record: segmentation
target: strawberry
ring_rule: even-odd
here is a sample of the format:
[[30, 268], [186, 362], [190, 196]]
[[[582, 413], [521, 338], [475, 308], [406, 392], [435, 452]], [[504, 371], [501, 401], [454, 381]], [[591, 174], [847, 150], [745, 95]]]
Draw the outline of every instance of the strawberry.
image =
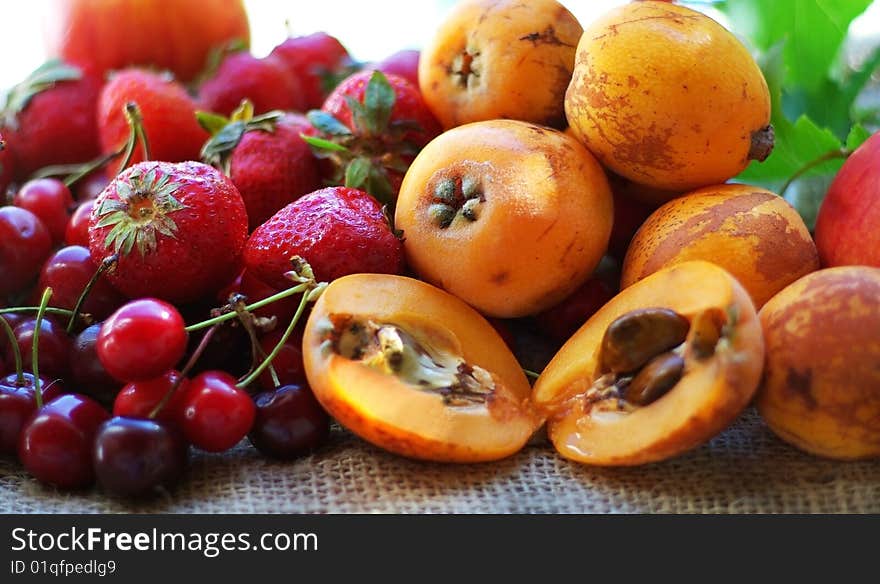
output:
[[290, 282], [283, 275], [291, 269], [290, 259], [297, 254], [309, 262], [318, 280], [329, 281], [354, 272], [401, 274], [404, 266], [402, 243], [392, 231], [379, 203], [364, 191], [343, 187], [329, 187], [311, 193], [284, 207], [251, 234], [244, 251], [245, 269], [266, 284], [279, 288], [289, 287]]
[[299, 134], [310, 126], [303, 116], [273, 112], [254, 117], [251, 104], [246, 101], [229, 119], [218, 115], [199, 112], [199, 121], [212, 135], [202, 149], [202, 160], [223, 170], [237, 187], [246, 205], [249, 219], [249, 229], [253, 230], [286, 204], [320, 187], [320, 178], [316, 160]]
[[0, 126], [4, 127], [7, 140], [14, 145], [16, 178], [20, 181], [27, 180], [36, 170], [50, 165], [86, 162], [100, 153], [95, 109], [102, 83], [99, 77], [84, 70], [57, 60], [51, 60], [42, 65], [9, 92], [0, 115]]
[[[105, 85], [100, 96], [98, 106], [98, 121], [102, 151], [106, 155], [118, 151], [126, 142], [131, 132], [125, 113], [126, 105], [133, 102], [139, 107], [143, 127], [149, 143], [151, 159], [172, 162], [198, 160], [201, 147], [209, 135], [195, 120], [196, 104], [183, 87], [168, 75], [133, 68], [119, 71]], [[142, 146], [136, 146], [132, 162], [145, 160]], [[114, 174], [118, 169], [116, 163], [111, 163], [107, 170]]]
[[379, 71], [364, 71], [350, 76], [337, 87], [326, 100], [321, 110], [311, 110], [308, 115], [316, 134], [305, 138], [318, 156], [330, 160], [334, 171], [329, 181], [353, 188], [362, 188], [384, 203], [394, 202], [404, 174], [418, 151], [441, 132], [439, 124], [427, 108], [417, 88], [404, 78], [391, 74], [387, 76]]
[[246, 99], [253, 103], [254, 112], [259, 114], [274, 110], [302, 111], [306, 109], [306, 103], [298, 80], [278, 58], [270, 56], [260, 59], [245, 51], [227, 54], [213, 73], [199, 87], [199, 101], [203, 109], [223, 115], [229, 115], [238, 107], [242, 100]]
[[0, 133], [0, 204], [4, 203], [6, 191], [14, 176], [14, 158], [9, 145]]
[[129, 297], [157, 297], [175, 303], [191, 302], [215, 293], [232, 279], [241, 268], [241, 253], [247, 237], [247, 216], [243, 200], [232, 182], [216, 169], [199, 162], [141, 162], [127, 169], [114, 179], [96, 200], [89, 224], [89, 248], [96, 265], [115, 253], [119, 258], [116, 267], [107, 274], [111, 283]]
[[340, 80], [352, 73], [355, 69], [355, 65], [349, 54], [339, 40], [323, 32], [318, 32], [307, 36], [289, 38], [274, 48], [270, 55], [278, 58], [299, 82], [305, 103], [303, 109], [320, 108], [325, 98]]

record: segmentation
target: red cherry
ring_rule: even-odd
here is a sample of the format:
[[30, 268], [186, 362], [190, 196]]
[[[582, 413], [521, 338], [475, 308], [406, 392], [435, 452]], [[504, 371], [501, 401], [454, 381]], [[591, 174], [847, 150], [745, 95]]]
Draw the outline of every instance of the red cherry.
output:
[[41, 220], [34, 214], [26, 209], [10, 206], [2, 206], [0, 210], [0, 269], [0, 297], [21, 291], [34, 281], [44, 260], [51, 251], [52, 241], [49, 231]]
[[283, 385], [274, 391], [258, 394], [254, 399], [257, 411], [253, 427], [248, 436], [251, 443], [261, 452], [270, 456], [283, 459], [292, 459], [307, 453], [323, 444], [329, 435], [330, 418], [317, 401], [307, 385]]
[[81, 180], [77, 182], [74, 188], [77, 200], [85, 202], [97, 198], [107, 185], [109, 184], [110, 180], [103, 171], [98, 170], [93, 172]]
[[192, 379], [184, 397], [184, 405], [183, 430], [188, 440], [195, 446], [209, 452], [221, 452], [232, 448], [251, 430], [255, 416], [255, 406], [249, 395], [236, 387], [236, 379], [227, 373], [220, 371], [207, 371]]
[[67, 223], [64, 240], [67, 245], [77, 245], [85, 247], [89, 246], [88, 230], [89, 220], [94, 204], [94, 200], [90, 199], [84, 201], [77, 206]]
[[[20, 384], [16, 374], [12, 373], [0, 379], [0, 454], [14, 455], [17, 450], [21, 430], [27, 420], [32, 416], [36, 409], [34, 378], [30, 373], [24, 373]], [[63, 388], [61, 383], [50, 383], [41, 377], [41, 388], [43, 403], [48, 403], [60, 395]]]
[[[298, 326], [272, 361], [272, 365], [278, 377], [280, 385], [299, 384], [307, 383], [305, 373], [302, 350], [302, 329]], [[273, 350], [283, 335], [283, 330], [276, 330], [260, 338], [260, 343], [263, 350], [267, 355]], [[259, 379], [261, 387], [268, 392], [276, 389], [268, 369], [261, 374]]]
[[42, 178], [28, 181], [22, 185], [13, 200], [13, 205], [29, 210], [41, 219], [49, 231], [53, 243], [57, 244], [63, 242], [70, 211], [75, 204], [69, 188], [61, 180], [50, 178]]
[[[43, 318], [41, 322], [38, 352], [40, 375], [50, 379], [64, 379], [68, 374], [69, 353], [71, 345], [71, 338], [67, 335], [65, 327], [61, 325], [52, 318]], [[14, 332], [22, 358], [24, 368], [31, 371], [33, 367], [32, 356], [33, 336], [36, 329], [36, 318], [30, 317], [21, 322], [15, 327]], [[12, 356], [10, 347], [6, 346], [5, 359], [11, 361]]]
[[[171, 370], [158, 377], [148, 380], [129, 383], [120, 390], [115, 399], [113, 406], [113, 415], [137, 418], [148, 418], [150, 413], [174, 385], [180, 377], [180, 372]], [[184, 379], [169, 400], [158, 413], [156, 418], [170, 423], [176, 426], [180, 426], [183, 418], [183, 398], [187, 392], [189, 381]]]
[[[92, 259], [88, 248], [76, 245], [61, 248], [48, 258], [41, 271], [37, 289], [42, 290], [50, 286], [53, 290], [50, 305], [73, 310], [79, 297], [97, 269]], [[103, 273], [92, 288], [81, 308], [81, 312], [89, 314], [97, 320], [103, 320], [126, 301], [125, 297], [114, 289]]]
[[103, 323], [97, 342], [98, 357], [109, 374], [118, 380], [126, 382], [152, 379], [173, 368], [183, 356], [187, 345], [187, 335], [183, 318], [174, 306], [158, 299], [146, 298], [129, 302], [120, 308]]
[[26, 470], [41, 482], [67, 489], [86, 487], [94, 481], [92, 454], [95, 437], [99, 426], [111, 416], [96, 402], [81, 394], [66, 394], [55, 399], [36, 412], [25, 424], [22, 430], [18, 447], [19, 458]]
[[401, 50], [387, 57], [371, 68], [378, 70], [386, 74], [391, 74], [398, 75], [405, 78], [417, 87], [419, 86], [418, 75], [418, 71], [420, 56], [420, 51], [411, 49]]

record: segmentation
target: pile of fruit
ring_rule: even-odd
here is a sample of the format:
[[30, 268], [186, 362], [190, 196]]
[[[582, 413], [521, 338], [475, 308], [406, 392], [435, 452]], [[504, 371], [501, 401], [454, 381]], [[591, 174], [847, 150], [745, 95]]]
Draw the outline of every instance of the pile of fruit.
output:
[[[169, 22], [165, 3], [71, 0], [57, 16], [53, 59], [8, 92], [0, 117], [0, 192], [9, 195], [0, 222], [0, 455], [15, 456], [36, 480], [68, 490], [97, 484], [108, 493], [139, 497], [170, 488], [183, 477], [192, 448], [221, 453], [245, 439], [266, 456], [293, 460], [322, 446], [334, 421], [367, 441], [405, 457], [446, 462], [489, 461], [512, 455], [543, 429], [561, 456], [592, 465], [632, 465], [664, 460], [702, 444], [724, 429], [752, 402], [779, 437], [814, 454], [844, 459], [880, 456], [880, 280], [876, 193], [880, 138], [872, 138], [849, 159], [824, 202], [814, 237], [796, 211], [774, 192], [728, 181], [773, 149], [769, 88], [751, 55], [729, 31], [701, 13], [663, 1], [634, 2], [611, 11], [585, 28], [557, 1], [464, 0], [453, 9], [421, 52], [404, 50], [379, 63], [357, 63], [338, 40], [324, 33], [288, 38], [262, 59], [249, 53], [247, 19], [240, 2], [176, 2]], [[510, 330], [539, 335], [555, 354], [539, 374], [523, 369], [521, 339]]]

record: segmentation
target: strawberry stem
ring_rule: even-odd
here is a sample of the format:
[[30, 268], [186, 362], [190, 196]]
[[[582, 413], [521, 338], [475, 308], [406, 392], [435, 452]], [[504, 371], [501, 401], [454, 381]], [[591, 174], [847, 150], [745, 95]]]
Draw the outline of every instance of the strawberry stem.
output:
[[147, 417], [152, 420], [157, 416], [170, 400], [179, 387], [186, 378], [198, 360], [206, 349], [211, 339], [219, 326], [219, 324], [211, 327], [202, 338], [190, 358], [182, 369], [178, 378], [162, 398], [150, 412]]
[[150, 146], [143, 125], [143, 119], [138, 105], [134, 102], [127, 102], [124, 107], [124, 113], [126, 121], [129, 127], [129, 136], [125, 146], [122, 164], [117, 172], [117, 175], [123, 172], [129, 165], [133, 159], [135, 148], [139, 142], [143, 150], [144, 160], [151, 160]]
[[67, 334], [71, 334], [73, 330], [83, 304], [100, 277], [104, 273], [115, 266], [118, 260], [118, 255], [113, 254], [105, 258], [87, 283], [78, 298], [75, 304], [67, 324], [66, 330]]
[[4, 318], [0, 318], [0, 322], [2, 325], [8, 338], [15, 362], [16, 372], [16, 384], [22, 387], [25, 383], [23, 369], [23, 363], [20, 348], [15, 337], [14, 332], [10, 324]]
[[284, 345], [290, 337], [304, 310], [310, 299], [310, 294], [304, 293], [301, 298], [300, 303], [290, 323], [278, 342], [270, 353], [257, 368], [237, 384], [237, 388], [244, 389], [251, 383], [260, 376], [265, 369], [270, 366], [275, 357], [279, 354]]
[[[274, 302], [308, 290], [313, 286], [308, 283], [303, 283], [277, 293], [264, 299], [251, 304], [244, 307], [248, 311], [253, 311], [268, 305]], [[237, 312], [228, 312], [204, 321], [190, 325], [184, 329], [188, 332], [192, 332], [206, 328], [238, 317]], [[0, 309], [0, 313], [4, 312]]]
[[43, 404], [41, 385], [38, 367], [38, 349], [41, 326], [46, 309], [53, 292], [51, 287], [47, 287], [43, 292], [37, 314], [36, 319], [32, 342], [32, 370], [34, 381], [35, 402], [38, 409], [42, 408]]
[[94, 171], [105, 165], [125, 152], [125, 146], [124, 146], [111, 153], [104, 155], [82, 164], [68, 164], [52, 165], [44, 167], [36, 171], [30, 178], [35, 179], [51, 177], [65, 176], [62, 182], [69, 188]]

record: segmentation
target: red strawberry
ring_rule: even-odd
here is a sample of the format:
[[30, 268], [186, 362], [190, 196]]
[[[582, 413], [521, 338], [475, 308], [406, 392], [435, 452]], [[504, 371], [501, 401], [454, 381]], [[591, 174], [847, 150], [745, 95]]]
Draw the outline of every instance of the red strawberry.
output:
[[117, 266], [107, 274], [116, 289], [133, 298], [151, 296], [177, 303], [191, 302], [215, 293], [235, 276], [241, 268], [241, 253], [247, 237], [247, 218], [244, 203], [236, 188], [226, 176], [210, 166], [197, 162], [168, 163], [164, 162], [142, 162], [126, 170], [113, 180], [95, 202], [89, 225], [89, 248], [96, 265], [114, 253], [120, 254]]
[[393, 232], [378, 202], [364, 191], [344, 187], [330, 187], [309, 194], [286, 206], [252, 233], [245, 248], [244, 257], [246, 270], [269, 285], [280, 288], [289, 287], [290, 282], [283, 274], [291, 270], [291, 256], [299, 255], [309, 262], [318, 281], [329, 281], [351, 273], [380, 273], [401, 274], [404, 266], [402, 244]]
[[40, 67], [10, 91], [0, 116], [0, 126], [4, 126], [7, 139], [14, 144], [16, 179], [25, 180], [37, 170], [49, 165], [85, 162], [96, 157], [100, 152], [95, 110], [102, 83], [100, 78], [81, 69], [53, 59]]
[[441, 131], [439, 124], [427, 108], [418, 89], [405, 79], [395, 75], [385, 75], [379, 71], [365, 71], [351, 76], [341, 83], [327, 99], [322, 109], [310, 111], [307, 117], [319, 134], [305, 138], [319, 156], [332, 161], [335, 173], [329, 180], [353, 188], [362, 188], [384, 203], [394, 202], [403, 176], [416, 153]]
[[319, 108], [326, 97], [339, 81], [354, 70], [354, 63], [347, 51], [337, 39], [323, 32], [319, 32], [303, 37], [290, 37], [272, 50], [271, 55], [279, 58], [299, 82], [305, 102], [304, 109]]
[[13, 179], [14, 173], [14, 158], [9, 145], [2, 134], [0, 134], [0, 204], [4, 201], [7, 188]]
[[[107, 83], [101, 93], [98, 106], [98, 121], [102, 152], [108, 154], [119, 150], [127, 141], [130, 131], [124, 110], [127, 103], [135, 102], [140, 110], [143, 127], [149, 142], [151, 159], [172, 162], [198, 160], [201, 147], [208, 137], [207, 133], [198, 123], [195, 116], [196, 104], [183, 87], [169, 76], [138, 69], [128, 69], [117, 72]], [[144, 161], [143, 147], [137, 145], [132, 162]], [[109, 172], [116, 173], [118, 162], [112, 162], [108, 168]]]
[[203, 109], [224, 115], [228, 115], [238, 108], [242, 100], [246, 99], [253, 103], [255, 113], [259, 114], [274, 110], [304, 111], [307, 107], [299, 81], [287, 68], [280, 59], [270, 56], [260, 60], [244, 50], [226, 55], [213, 73], [199, 88], [199, 101]]
[[250, 102], [245, 102], [229, 119], [213, 114], [199, 113], [199, 122], [214, 135], [202, 148], [202, 159], [225, 172], [239, 190], [247, 208], [250, 230], [254, 229], [285, 205], [301, 196], [317, 189], [321, 184], [316, 160], [309, 147], [299, 135], [310, 126], [303, 116], [273, 112], [254, 117]]
[[562, 343], [566, 341], [596, 312], [612, 299], [619, 290], [620, 271], [618, 265], [609, 257], [605, 257], [600, 263], [593, 275], [583, 284], [558, 304], [536, 315], [535, 321], [541, 331], [557, 342]]

